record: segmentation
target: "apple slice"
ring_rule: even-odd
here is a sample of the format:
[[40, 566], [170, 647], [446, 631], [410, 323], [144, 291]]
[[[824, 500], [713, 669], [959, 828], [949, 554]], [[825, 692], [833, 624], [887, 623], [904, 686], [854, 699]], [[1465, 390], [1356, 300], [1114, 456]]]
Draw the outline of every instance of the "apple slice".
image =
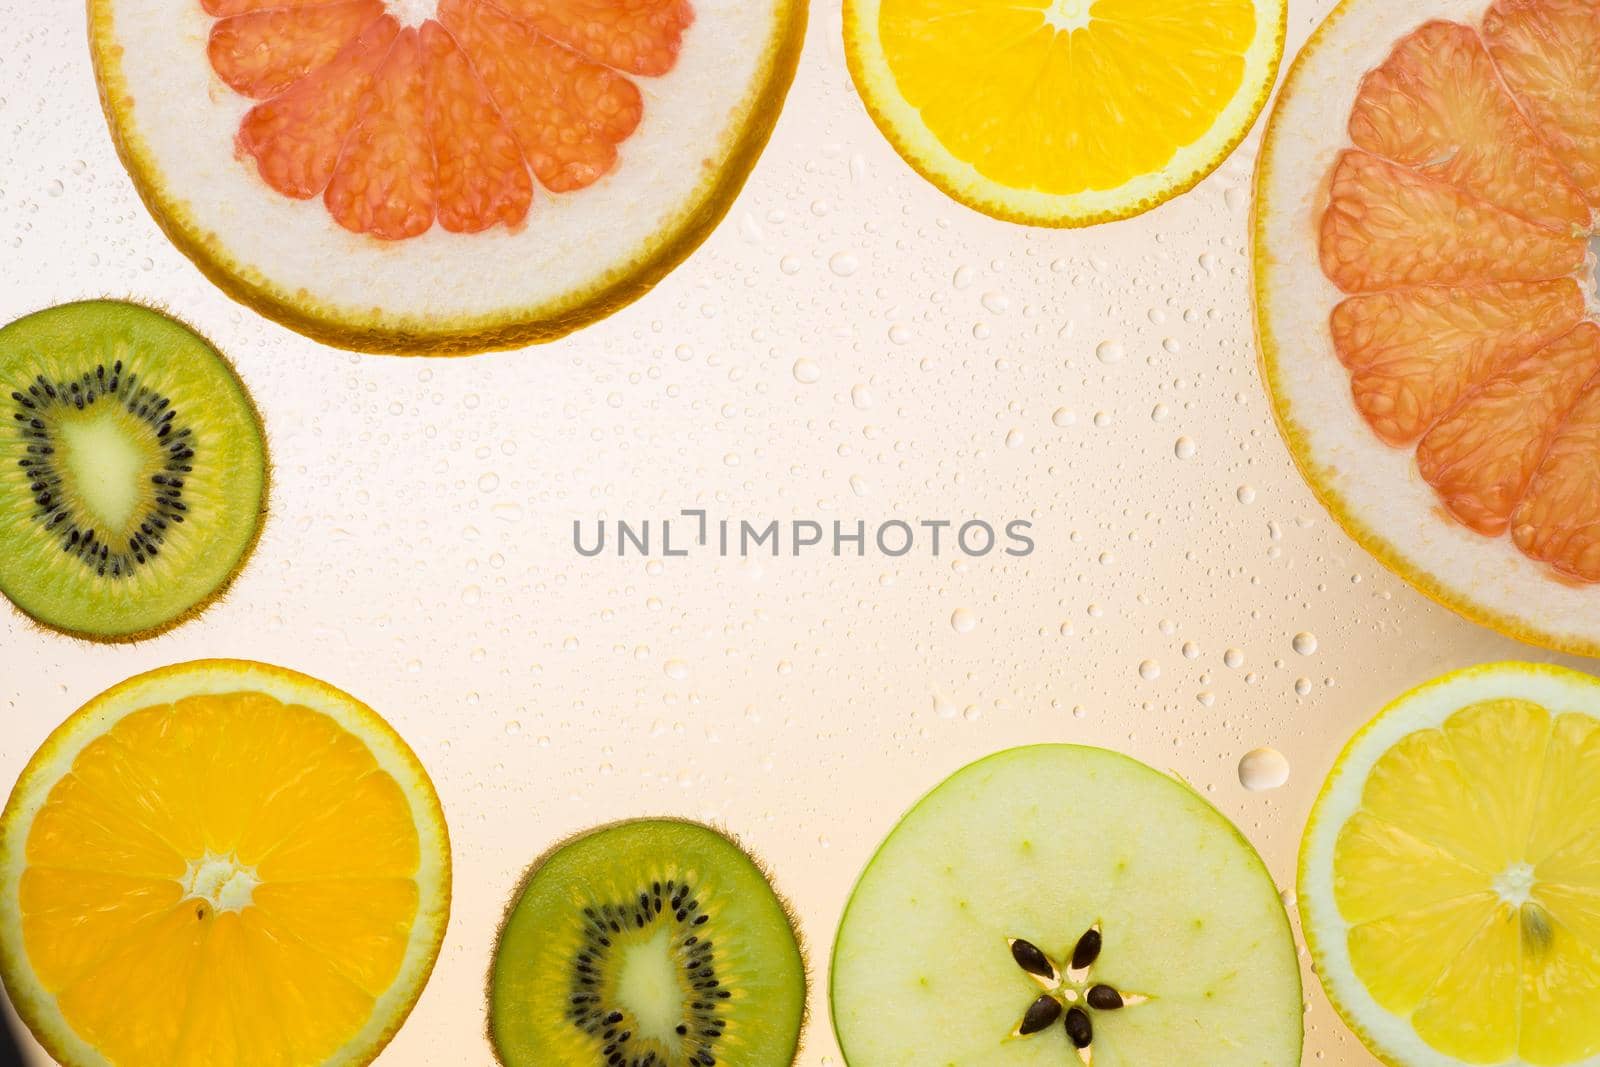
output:
[[858, 881], [839, 930], [833, 961], [831, 1001], [840, 1044], [851, 1067], [1053, 1067], [1080, 1062], [1105, 1067], [1182, 1063], [1187, 1067], [1291, 1067], [1300, 1063], [1303, 1033], [1300, 970], [1283, 902], [1259, 855], [1229, 821], [1187, 785], [1120, 754], [1076, 745], [1040, 745], [1003, 751], [957, 772], [916, 805], [885, 841]]

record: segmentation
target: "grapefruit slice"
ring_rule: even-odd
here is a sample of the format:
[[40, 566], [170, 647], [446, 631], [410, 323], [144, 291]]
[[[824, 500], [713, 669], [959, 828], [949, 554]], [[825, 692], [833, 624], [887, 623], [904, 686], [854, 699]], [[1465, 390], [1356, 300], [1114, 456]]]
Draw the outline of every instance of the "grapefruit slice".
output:
[[143, 200], [177, 246], [232, 297], [316, 339], [357, 350], [446, 354], [551, 340], [614, 311], [644, 293], [698, 245], [726, 212], [767, 140], [793, 75], [805, 23], [804, 0], [118, 0], [89, 0], [90, 40], [105, 111], [118, 149]]
[[1591, 246], [1600, 198], [1600, 7], [1588, 0], [1425, 0], [1400, 7], [1377, 0], [1343, 0], [1295, 61], [1270, 119], [1258, 170], [1254, 228], [1257, 321], [1265, 377], [1280, 427], [1298, 465], [1323, 503], [1356, 540], [1418, 588], [1461, 614], [1521, 639], [1574, 653], [1600, 655], [1600, 320]]
[[833, 957], [831, 999], [836, 1032], [849, 1067], [1065, 1067], [1132, 1067], [1180, 1063], [1188, 1067], [1294, 1067], [1300, 1063], [1303, 1032], [1300, 969], [1283, 902], [1260, 857], [1232, 824], [1189, 786], [1116, 752], [1046, 743], [1001, 752], [960, 770], [916, 804], [888, 836], [859, 879], [840, 926]]
[[244, 661], [218, 660], [180, 664], [135, 677], [99, 695], [61, 724], [28, 762], [0, 818], [0, 973], [17, 1012], [54, 1059], [69, 1067], [225, 1067], [368, 1064], [397, 1032], [423, 989], [440, 949], [450, 905], [451, 864], [445, 820], [428, 776], [404, 741], [371, 709], [325, 683], [279, 668]]
[[1189, 190], [1222, 163], [1246, 135], [1265, 104], [1281, 61], [1287, 11], [1283, 0], [894, 0], [844, 0], [844, 45], [852, 76], [872, 119], [903, 158], [944, 193], [971, 208], [1010, 221], [1044, 226], [1080, 227], [1137, 215]]
[[1600, 1063], [1600, 786], [1600, 680], [1555, 666], [1499, 663], [1452, 673], [1399, 697], [1351, 740], [1333, 768], [1311, 815], [1302, 848], [1298, 894], [1303, 925], [1318, 975], [1336, 1008], [1381, 1061], [1406, 1067], [1455, 1067], [1460, 1064], [1569, 1065]]

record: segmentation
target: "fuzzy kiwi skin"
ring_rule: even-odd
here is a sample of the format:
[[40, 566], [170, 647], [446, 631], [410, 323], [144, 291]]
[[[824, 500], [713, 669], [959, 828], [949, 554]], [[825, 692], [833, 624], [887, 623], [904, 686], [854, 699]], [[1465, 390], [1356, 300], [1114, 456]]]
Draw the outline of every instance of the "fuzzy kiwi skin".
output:
[[225, 597], [253, 555], [269, 518], [273, 484], [272, 451], [265, 424], [254, 398], [233, 363], [209, 337], [184, 318], [160, 303], [129, 297], [108, 296], [37, 308], [10, 321], [17, 322], [43, 312], [75, 307], [108, 304], [125, 306], [155, 313], [170, 320], [190, 333], [210, 350], [223, 370], [236, 384], [238, 393], [257, 427], [262, 446], [262, 487], [252, 535], [231, 570], [208, 594], [186, 609], [161, 622], [133, 631], [107, 633], [67, 627], [43, 618], [0, 593], [0, 599], [4, 599], [28, 628], [40, 633], [71, 638], [90, 645], [131, 645], [159, 637], [197, 618]]
[[[790, 1063], [798, 1063], [811, 1021], [813, 975], [808, 944], [793, 904], [779, 889], [768, 864], [734, 833], [721, 825], [673, 816], [646, 817], [616, 820], [573, 832], [555, 842], [531, 862], [519, 878], [498, 923], [484, 987], [484, 1034], [496, 1061], [502, 1067], [511, 1067], [511, 1060], [494, 1033], [493, 991], [498, 959], [509, 925], [532, 882], [551, 858], [578, 841], [609, 830], [642, 823], [666, 823], [710, 831], [722, 837], [745, 856], [762, 875], [793, 933], [801, 964], [802, 998], [800, 1022]], [[550, 1067], [568, 1067], [551, 1063]]]

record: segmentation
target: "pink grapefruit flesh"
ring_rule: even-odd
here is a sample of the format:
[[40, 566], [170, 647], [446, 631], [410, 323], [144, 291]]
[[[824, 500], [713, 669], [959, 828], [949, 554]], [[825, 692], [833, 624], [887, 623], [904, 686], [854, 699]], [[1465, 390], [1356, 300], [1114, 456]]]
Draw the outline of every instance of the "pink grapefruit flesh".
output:
[[331, 217], [345, 229], [392, 241], [416, 237], [435, 226], [463, 233], [523, 225], [533, 204], [535, 182], [552, 194], [583, 190], [618, 167], [618, 147], [636, 131], [645, 105], [635, 78], [663, 76], [673, 68], [694, 13], [688, 0], [440, 0], [436, 14], [417, 27], [403, 26], [380, 0], [203, 0], [206, 12], [215, 16], [207, 54], [218, 77], [239, 94], [260, 100], [242, 119], [236, 146], [274, 190], [294, 199], [322, 198]]
[[1373, 432], [1388, 445], [1414, 449], [1417, 468], [1450, 519], [1485, 537], [1510, 537], [1519, 550], [1570, 582], [1600, 582], [1600, 328], [1585, 319], [1589, 240], [1600, 193], [1600, 9], [1591, 0], [1498, 0], [1478, 26], [1433, 19], [1407, 34], [1361, 83], [1347, 128], [1353, 145], [1333, 165], [1319, 225], [1323, 274], [1347, 295], [1330, 318], [1333, 349], [1349, 373], [1356, 407]]

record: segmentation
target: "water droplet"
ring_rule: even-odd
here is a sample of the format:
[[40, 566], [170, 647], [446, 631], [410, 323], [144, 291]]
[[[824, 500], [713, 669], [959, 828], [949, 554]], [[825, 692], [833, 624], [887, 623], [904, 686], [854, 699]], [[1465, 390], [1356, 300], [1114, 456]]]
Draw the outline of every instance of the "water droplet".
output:
[[1256, 491], [1252, 486], [1246, 485], [1240, 485], [1236, 491], [1236, 499], [1242, 504], [1248, 505], [1254, 502], [1257, 495]]
[[821, 369], [815, 360], [808, 357], [803, 357], [796, 360], [792, 369], [793, 376], [797, 382], [804, 384], [811, 384], [817, 382], [821, 376]]
[[1052, 423], [1058, 427], [1066, 427], [1075, 424], [1077, 420], [1075, 414], [1071, 411], [1063, 407], [1055, 410], [1052, 415]]
[[860, 410], [872, 409], [876, 403], [876, 397], [870, 387], [864, 384], [857, 384], [851, 388], [851, 401], [854, 407]]
[[1139, 664], [1138, 668], [1138, 672], [1141, 678], [1146, 681], [1153, 681], [1158, 679], [1161, 674], [1161, 669], [1158, 663], [1154, 660], [1146, 659]]
[[690, 672], [688, 664], [680, 659], [669, 659], [664, 664], [664, 673], [671, 679], [680, 681], [688, 678]]
[[1185, 436], [1177, 439], [1174, 446], [1174, 455], [1181, 460], [1187, 460], [1193, 458], [1197, 451], [1197, 444], [1190, 438]]
[[1244, 654], [1238, 649], [1234, 648], [1230, 648], [1225, 651], [1223, 658], [1225, 665], [1230, 668], [1237, 669], [1244, 663]]
[[1292, 646], [1295, 652], [1308, 656], [1316, 652], [1318, 645], [1316, 637], [1308, 632], [1302, 632], [1295, 635], [1292, 640]]
[[1125, 351], [1122, 345], [1113, 341], [1106, 341], [1099, 344], [1095, 351], [1095, 355], [1103, 364], [1114, 364], [1120, 362], [1124, 357]]
[[853, 253], [841, 252], [833, 255], [829, 260], [829, 268], [831, 272], [840, 277], [848, 277], [854, 274], [859, 268], [859, 259]]
[[1279, 788], [1288, 781], [1290, 774], [1289, 760], [1280, 752], [1268, 746], [1249, 751], [1239, 760], [1238, 777], [1242, 787], [1252, 791], [1263, 791]]
[[958, 608], [952, 614], [950, 620], [951, 627], [958, 633], [966, 634], [971, 632], [976, 628], [977, 622], [976, 616], [969, 610], [965, 608]]

